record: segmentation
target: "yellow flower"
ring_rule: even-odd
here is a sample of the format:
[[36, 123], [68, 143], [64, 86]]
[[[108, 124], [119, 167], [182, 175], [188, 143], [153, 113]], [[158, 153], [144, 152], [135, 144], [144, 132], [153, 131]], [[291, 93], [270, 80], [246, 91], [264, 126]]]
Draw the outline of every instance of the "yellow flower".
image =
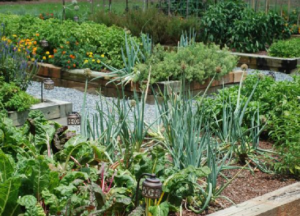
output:
[[104, 54], [102, 54], [101, 57], [104, 58]]
[[17, 38], [16, 37], [18, 36], [14, 34], [13, 37]]
[[33, 58], [31, 58], [31, 61], [35, 61], [35, 59]]
[[49, 55], [51, 53], [48, 51], [47, 50], [46, 55]]
[[89, 62], [88, 60], [85, 60], [84, 63], [85, 64]]
[[94, 56], [90, 55], [88, 56], [91, 58]]
[[101, 61], [99, 60], [97, 60], [98, 65]]
[[21, 52], [21, 49], [18, 49], [18, 52]]
[[43, 56], [43, 60], [46, 60], [46, 58], [47, 57]]
[[95, 62], [95, 59], [92, 59], [92, 62]]

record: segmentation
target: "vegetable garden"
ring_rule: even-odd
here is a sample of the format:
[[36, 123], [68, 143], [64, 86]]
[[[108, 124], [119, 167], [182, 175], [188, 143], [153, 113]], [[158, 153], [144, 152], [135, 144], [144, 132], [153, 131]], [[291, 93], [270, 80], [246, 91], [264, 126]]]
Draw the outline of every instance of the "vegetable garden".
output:
[[[299, 24], [292, 16], [300, 10], [290, 11], [288, 21], [275, 10], [259, 12], [257, 8], [251, 8], [240, 1], [221, 1], [216, 4], [198, 5], [192, 1], [187, 7], [177, 1], [159, 2], [160, 10], [153, 8], [129, 10], [123, 14], [109, 9], [107, 13], [94, 11], [86, 16], [86, 20], [72, 21], [66, 10], [60, 17], [55, 14], [24, 15], [0, 14], [0, 204], [0, 215], [30, 215], [34, 216], [63, 215], [69, 216], [86, 215], [128, 215], [132, 216], [207, 215], [239, 202], [225, 195], [226, 189], [231, 188], [245, 171], [251, 176], [263, 174], [277, 182], [287, 178], [287, 184], [298, 181], [300, 172], [300, 80], [297, 73], [282, 81], [259, 71], [247, 75], [248, 67], [245, 63], [241, 68], [242, 74], [239, 85], [220, 89], [216, 94], [208, 94], [214, 82], [235, 69], [239, 59], [230, 52], [237, 51], [254, 53], [267, 50], [269, 56], [295, 58], [300, 58], [300, 38], [289, 39]], [[85, 89], [81, 102], [79, 134], [70, 127], [48, 120], [39, 110], [29, 111], [31, 106], [40, 100], [25, 92], [37, 78], [40, 64], [48, 63], [72, 71], [84, 69]], [[89, 108], [88, 91], [89, 83], [102, 78], [118, 86], [119, 94], [117, 98], [109, 99], [100, 94], [92, 113]], [[7, 114], [12, 111], [29, 112], [26, 124], [16, 128]], [[175, 91], [171, 88], [154, 88], [159, 81], [181, 81], [180, 89]], [[150, 121], [145, 117], [149, 111], [146, 103], [149, 91], [153, 92], [155, 104], [151, 106], [155, 112]], [[192, 82], [209, 84], [204, 91], [195, 95], [189, 89]], [[129, 97], [125, 93], [126, 86], [138, 82], [140, 89]], [[73, 2], [68, 7], [81, 7], [81, 3]], [[90, 73], [99, 74], [95, 79]], [[187, 12], [184, 17], [180, 11]]]

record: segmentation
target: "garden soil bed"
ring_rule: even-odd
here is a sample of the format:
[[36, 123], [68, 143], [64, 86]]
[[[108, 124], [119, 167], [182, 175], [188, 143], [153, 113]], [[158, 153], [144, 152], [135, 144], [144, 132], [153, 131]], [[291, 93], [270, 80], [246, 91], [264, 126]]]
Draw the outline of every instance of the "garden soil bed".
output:
[[[298, 181], [297, 180], [287, 176], [283, 176], [267, 174], [255, 169], [253, 174], [248, 170], [244, 170], [239, 174], [237, 178], [233, 180], [231, 184], [223, 191], [222, 195], [228, 198], [237, 204], [244, 202], [251, 199], [265, 194], [274, 191], [278, 189], [292, 184]], [[183, 215], [186, 216], [202, 216], [207, 215], [232, 206], [232, 203], [224, 199], [217, 199], [216, 203], [209, 206], [208, 210], [201, 214], [197, 214], [190, 211], [184, 210]], [[264, 141], [260, 142], [260, 147], [264, 149], [271, 149], [273, 145], [269, 142]], [[232, 178], [240, 170], [228, 170], [230, 171], [223, 172], [228, 178]], [[218, 182], [220, 186], [226, 182], [222, 177], [218, 177]], [[170, 214], [170, 216], [178, 216], [181, 214], [177, 213], [175, 214]]]

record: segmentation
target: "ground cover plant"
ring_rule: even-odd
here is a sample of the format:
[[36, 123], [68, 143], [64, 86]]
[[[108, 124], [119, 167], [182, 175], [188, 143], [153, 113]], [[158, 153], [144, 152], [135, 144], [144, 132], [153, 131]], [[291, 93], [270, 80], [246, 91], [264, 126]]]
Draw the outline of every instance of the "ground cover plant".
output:
[[[4, 36], [11, 40], [17, 41], [29, 39], [34, 39], [37, 43], [45, 38], [49, 42], [49, 46], [45, 49], [38, 49], [36, 53], [35, 59], [43, 60], [47, 60], [49, 55], [52, 57], [59, 48], [63, 49], [70, 40], [76, 40], [79, 51], [86, 56], [86, 52], [92, 52], [100, 56], [103, 55], [107, 58], [106, 63], [113, 66], [118, 67], [122, 67], [122, 56], [120, 47], [124, 46], [124, 33], [122, 29], [115, 27], [109, 27], [91, 22], [85, 22], [80, 24], [73, 21], [67, 20], [63, 22], [57, 19], [53, 19], [41, 20], [41, 19], [29, 16], [22, 16], [8, 15], [0, 14], [0, 22], [4, 24], [5, 28]], [[43, 57], [47, 57], [47, 59], [43, 59]], [[82, 65], [85, 62], [81, 62]]]
[[145, 63], [136, 65], [134, 70], [136, 70], [140, 77], [139, 79], [143, 80], [147, 79], [149, 70], [151, 66], [151, 83], [154, 83], [158, 81], [173, 80], [180, 80], [184, 76], [187, 81], [195, 81], [201, 83], [215, 75], [216, 69], [218, 66], [219, 72], [216, 78], [219, 78], [233, 70], [233, 69], [237, 64], [237, 58], [229, 53], [226, 49], [221, 50], [217, 45], [205, 45], [202, 43], [196, 43], [190, 46], [180, 48], [176, 51], [166, 52], [163, 51], [163, 47], [159, 46], [155, 47], [153, 54]]
[[300, 48], [299, 50], [300, 42], [300, 38], [293, 38], [295, 39], [285, 40], [280, 40], [276, 42], [273, 43], [268, 50], [268, 54], [271, 56], [289, 58], [295, 58], [300, 57]]

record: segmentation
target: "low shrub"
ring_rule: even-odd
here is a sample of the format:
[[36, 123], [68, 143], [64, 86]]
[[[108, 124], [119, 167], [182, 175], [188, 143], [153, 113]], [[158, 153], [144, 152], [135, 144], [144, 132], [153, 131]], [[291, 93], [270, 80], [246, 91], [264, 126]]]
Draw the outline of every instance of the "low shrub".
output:
[[300, 57], [300, 38], [293, 38], [295, 39], [285, 40], [280, 40], [272, 44], [268, 52], [270, 56], [281, 57], [291, 58], [296, 57]]
[[149, 9], [145, 11], [139, 10], [132, 10], [125, 14], [107, 13], [100, 11], [91, 17], [92, 21], [110, 26], [116, 25], [117, 26], [128, 29], [134, 36], [140, 36], [141, 32], [150, 35], [154, 43], [178, 45], [177, 44], [183, 31], [188, 31], [193, 28], [197, 31], [199, 30], [199, 19], [194, 17], [188, 18], [185, 19], [179, 16], [168, 16], [156, 9]]
[[219, 77], [230, 72], [236, 66], [237, 62], [237, 57], [232, 55], [225, 49], [221, 50], [218, 46], [214, 45], [204, 45], [203, 43], [199, 43], [186, 47], [181, 48], [177, 51], [165, 52], [161, 46], [157, 46], [154, 50], [153, 55], [147, 60], [145, 64], [140, 64], [136, 65], [135, 70], [141, 80], [146, 80], [151, 66], [151, 82], [153, 83], [158, 81], [173, 80], [180, 79], [183, 77], [188, 81], [196, 81], [201, 83], [209, 77], [213, 77], [216, 73], [216, 68], [219, 67], [221, 68], [221, 72], [216, 76]]
[[[92, 46], [95, 50], [95, 54], [105, 55], [109, 61], [108, 63], [116, 67], [122, 67], [122, 61], [121, 50], [120, 48], [124, 46], [124, 31], [120, 28], [114, 26], [110, 27], [92, 22], [85, 22], [80, 24], [70, 20], [63, 21], [51, 18], [46, 20], [42, 20], [36, 17], [9, 15], [0, 14], [0, 23], [5, 24], [5, 36], [10, 37], [15, 34], [19, 39], [30, 38], [28, 39], [34, 38], [38, 41], [45, 39], [49, 42], [49, 47], [41, 51], [44, 53], [48, 51], [53, 55], [53, 50], [58, 48], [62, 45], [65, 45], [68, 40], [72, 37], [80, 44], [82, 48], [86, 46]], [[90, 52], [90, 50], [86, 50], [83, 52]]]
[[23, 91], [14, 83], [7, 83], [0, 80], [0, 110], [13, 111], [17, 111], [19, 112], [24, 111], [29, 109], [33, 104], [38, 103], [39, 100], [34, 98]]

